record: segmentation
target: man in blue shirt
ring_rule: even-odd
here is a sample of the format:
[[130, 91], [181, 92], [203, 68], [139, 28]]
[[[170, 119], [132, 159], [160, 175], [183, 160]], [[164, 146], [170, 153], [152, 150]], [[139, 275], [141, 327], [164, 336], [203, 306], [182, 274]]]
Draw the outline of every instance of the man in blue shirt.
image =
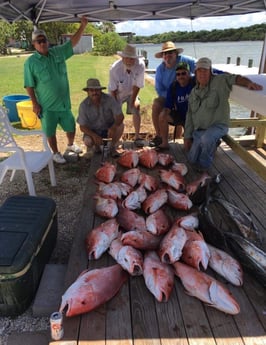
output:
[[162, 142], [159, 126], [159, 116], [165, 105], [165, 100], [167, 95], [167, 91], [169, 87], [176, 78], [176, 68], [179, 63], [184, 62], [188, 64], [190, 69], [190, 73], [194, 73], [196, 60], [193, 58], [188, 56], [182, 55], [183, 49], [181, 48], [177, 48], [173, 42], [170, 41], [163, 43], [161, 51], [155, 54], [155, 58], [162, 58], [163, 60], [161, 64], [157, 67], [155, 77], [155, 87], [158, 97], [154, 99], [152, 107], [152, 119], [155, 131], [156, 136], [150, 143], [151, 146], [159, 146]]
[[157, 148], [164, 149], [169, 149], [168, 140], [169, 124], [177, 126], [177, 137], [179, 138], [182, 136], [185, 124], [186, 116], [188, 105], [188, 98], [191, 91], [195, 84], [195, 78], [190, 76], [190, 68], [188, 64], [182, 62], [177, 65], [176, 70], [176, 79], [170, 86], [167, 91], [166, 99], [164, 108], [159, 116], [159, 131], [162, 142]]

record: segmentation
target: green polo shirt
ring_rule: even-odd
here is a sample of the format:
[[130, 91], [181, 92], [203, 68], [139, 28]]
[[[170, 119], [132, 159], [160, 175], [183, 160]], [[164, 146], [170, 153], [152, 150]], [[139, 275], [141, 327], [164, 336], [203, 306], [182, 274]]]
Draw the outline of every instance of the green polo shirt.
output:
[[67, 67], [65, 61], [73, 55], [73, 50], [71, 41], [67, 41], [65, 44], [49, 48], [48, 56], [42, 55], [36, 52], [26, 60], [24, 67], [24, 87], [30, 87], [34, 88], [37, 99], [42, 108], [42, 112], [49, 111], [62, 111], [69, 110], [71, 107], [69, 85], [67, 73]]
[[192, 138], [192, 134], [194, 130], [202, 129], [206, 129], [215, 124], [223, 124], [227, 126], [229, 125], [230, 115], [230, 111], [229, 98], [232, 87], [236, 80], [236, 75], [227, 74], [212, 75], [209, 83], [205, 88], [200, 88], [198, 84], [193, 88], [189, 96], [188, 111], [186, 117], [184, 136], [185, 139]]

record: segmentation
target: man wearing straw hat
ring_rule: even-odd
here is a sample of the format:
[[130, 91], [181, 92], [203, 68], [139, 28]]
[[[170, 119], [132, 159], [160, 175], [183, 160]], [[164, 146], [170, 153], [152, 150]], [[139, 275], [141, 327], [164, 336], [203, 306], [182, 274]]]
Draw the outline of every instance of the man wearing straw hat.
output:
[[176, 68], [179, 63], [184, 63], [188, 64], [191, 73], [194, 73], [196, 60], [193, 58], [185, 55], [181, 55], [183, 48], [177, 48], [173, 42], [169, 41], [162, 44], [161, 50], [155, 54], [155, 58], [162, 58], [163, 60], [156, 70], [155, 79], [155, 87], [158, 97], [154, 99], [152, 107], [152, 119], [155, 131], [155, 137], [150, 142], [150, 146], [159, 146], [162, 142], [159, 124], [159, 116], [164, 107], [168, 89], [175, 79], [176, 77]]
[[135, 142], [136, 146], [142, 146], [142, 141], [139, 136], [140, 132], [141, 119], [140, 114], [140, 101], [138, 97], [139, 90], [144, 87], [144, 79], [145, 65], [144, 60], [137, 56], [135, 47], [128, 44], [123, 51], [118, 51], [117, 53], [122, 59], [118, 60], [111, 66], [109, 78], [109, 92], [121, 105], [126, 102], [127, 106], [126, 114], [132, 114], [133, 118], [133, 124], [135, 131]]
[[114, 157], [119, 155], [116, 149], [117, 144], [123, 133], [124, 128], [123, 119], [124, 121], [124, 116], [122, 112], [121, 105], [110, 95], [102, 92], [106, 87], [102, 87], [98, 79], [91, 78], [87, 80], [87, 85], [82, 89], [89, 95], [81, 103], [79, 107], [79, 114], [77, 120], [80, 126], [80, 130], [84, 133], [83, 140], [88, 149], [94, 148], [95, 153], [100, 152], [100, 148], [103, 143], [103, 138], [111, 138], [111, 155]]

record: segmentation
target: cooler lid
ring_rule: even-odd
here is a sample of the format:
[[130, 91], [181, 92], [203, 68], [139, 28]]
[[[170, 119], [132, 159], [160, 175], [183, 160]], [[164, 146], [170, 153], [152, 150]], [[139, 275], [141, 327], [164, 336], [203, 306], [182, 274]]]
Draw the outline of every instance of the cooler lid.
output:
[[45, 197], [23, 196], [14, 196], [9, 198], [8, 198], [0, 208], [0, 275], [7, 274], [13, 274], [21, 271], [30, 263], [33, 257], [43, 243], [56, 214], [56, 205], [53, 199]]
[[18, 233], [20, 232], [13, 232], [1, 231], [0, 234], [0, 266], [11, 266], [14, 260], [14, 259], [25, 241], [28, 235], [28, 234], [24, 232]]

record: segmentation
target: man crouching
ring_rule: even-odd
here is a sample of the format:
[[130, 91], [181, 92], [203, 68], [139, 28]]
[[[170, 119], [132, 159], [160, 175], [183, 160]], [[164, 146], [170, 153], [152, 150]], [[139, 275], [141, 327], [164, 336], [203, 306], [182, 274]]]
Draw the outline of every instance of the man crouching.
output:
[[118, 155], [116, 148], [124, 130], [124, 122], [123, 124], [124, 117], [121, 106], [112, 96], [102, 92], [105, 87], [101, 86], [99, 80], [91, 78], [87, 80], [87, 86], [82, 89], [87, 92], [88, 96], [81, 103], [79, 107], [79, 114], [77, 120], [80, 126], [80, 130], [84, 133], [83, 140], [88, 149], [94, 149], [95, 152], [100, 152], [100, 147], [103, 143], [104, 138], [111, 138], [111, 155], [114, 157]]

